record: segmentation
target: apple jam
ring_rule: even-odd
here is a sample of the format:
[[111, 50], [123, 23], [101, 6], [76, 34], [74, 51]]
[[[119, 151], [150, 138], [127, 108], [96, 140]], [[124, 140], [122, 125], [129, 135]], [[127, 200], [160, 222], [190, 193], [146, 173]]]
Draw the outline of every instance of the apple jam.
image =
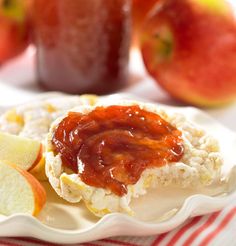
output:
[[141, 175], [145, 169], [155, 167], [160, 167], [180, 160], [184, 151], [182, 136], [181, 132], [168, 123], [157, 114], [143, 110], [138, 106], [110, 106], [106, 107], [98, 107], [89, 113], [85, 114], [74, 112], [69, 113], [59, 124], [55, 130], [52, 140], [53, 149], [54, 153], [60, 153], [63, 164], [71, 169], [80, 176], [81, 180], [88, 185], [108, 189], [117, 195], [122, 196], [127, 193], [127, 185], [135, 184], [139, 180]]

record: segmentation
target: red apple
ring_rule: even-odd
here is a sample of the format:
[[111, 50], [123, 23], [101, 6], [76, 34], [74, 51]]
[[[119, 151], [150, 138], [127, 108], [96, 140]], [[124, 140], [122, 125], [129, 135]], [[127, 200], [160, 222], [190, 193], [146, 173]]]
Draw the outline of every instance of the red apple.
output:
[[133, 0], [132, 3], [132, 13], [133, 31], [133, 43], [136, 45], [138, 45], [139, 41], [139, 37], [140, 31], [142, 28], [143, 23], [146, 17], [153, 7], [159, 0]]
[[24, 0], [0, 0], [0, 65], [6, 61], [16, 56], [22, 52], [28, 46], [29, 42], [29, 23], [28, 18], [26, 12], [26, 7], [24, 4]]
[[191, 104], [199, 106], [216, 106], [228, 103], [236, 99], [236, 24], [232, 9], [228, 3], [222, 0], [165, 0], [161, 2], [155, 14], [147, 20], [142, 35], [142, 53], [145, 65], [148, 71], [167, 92], [176, 98]]

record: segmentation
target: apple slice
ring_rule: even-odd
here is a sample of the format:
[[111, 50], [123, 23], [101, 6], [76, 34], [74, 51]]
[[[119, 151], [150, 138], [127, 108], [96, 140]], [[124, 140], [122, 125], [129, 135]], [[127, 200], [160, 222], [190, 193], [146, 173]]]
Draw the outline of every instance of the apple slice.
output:
[[43, 149], [42, 144], [38, 141], [22, 137], [0, 132], [0, 160], [5, 161], [8, 163], [17, 165], [18, 166], [22, 169], [27, 170], [33, 169], [40, 161], [42, 157]]
[[37, 180], [42, 181], [48, 181], [48, 179], [45, 172], [45, 157], [43, 156], [38, 164], [32, 169], [30, 169], [30, 172]]
[[46, 193], [44, 189], [40, 183], [29, 173], [27, 171], [23, 170], [16, 166], [7, 164], [1, 161], [0, 164], [0, 213], [7, 216], [17, 213], [24, 213], [36, 216], [40, 212], [44, 205], [46, 201]]

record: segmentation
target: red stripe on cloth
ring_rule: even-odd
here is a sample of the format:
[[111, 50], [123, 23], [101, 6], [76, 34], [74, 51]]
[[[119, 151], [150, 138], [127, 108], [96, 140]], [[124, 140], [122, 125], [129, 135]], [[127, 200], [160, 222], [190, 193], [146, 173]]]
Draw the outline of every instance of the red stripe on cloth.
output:
[[190, 222], [186, 224], [176, 232], [176, 233], [169, 242], [166, 246], [173, 246], [184, 234], [185, 233], [190, 229], [191, 229], [191, 227], [198, 223], [202, 218], [202, 216], [198, 216], [198, 217], [193, 218]]
[[83, 244], [78, 244], [78, 246], [80, 245], [87, 246], [100, 246], [100, 245], [93, 243], [81, 243]]
[[203, 240], [199, 246], [205, 246], [207, 245], [220, 233], [227, 225], [236, 214], [236, 207], [232, 208], [234, 209], [231, 209], [225, 217], [218, 226], [215, 230], [208, 234], [206, 238]]
[[138, 244], [134, 244], [123, 241], [116, 240], [112, 239], [103, 239], [99, 241], [110, 243], [111, 243], [119, 245], [130, 246], [140, 246]]
[[42, 246], [58, 246], [59, 242], [58, 243], [58, 244], [48, 242], [44, 241], [42, 241], [32, 238], [15, 237], [14, 237], [12, 238], [19, 241], [21, 241], [30, 243], [34, 243]]
[[13, 243], [2, 240], [0, 240], [0, 245], [3, 246], [22, 246], [22, 244]]
[[[177, 241], [178, 240], [174, 239], [175, 237], [179, 237], [178, 239], [179, 241], [179, 239], [184, 232], [199, 221], [202, 217], [199, 216], [194, 218], [193, 219], [181, 228], [180, 229], [174, 236], [174, 238], [172, 238], [173, 241], [173, 239]], [[167, 232], [168, 233], [164, 233], [158, 236], [157, 237], [153, 242], [151, 246], [156, 246], [162, 242], [166, 237], [169, 233]], [[173, 244], [169, 244], [171, 243], [167, 244], [173, 246]]]
[[219, 212], [212, 214], [205, 223], [193, 232], [185, 242], [182, 246], [187, 246], [191, 245], [191, 244], [197, 237], [198, 236], [205, 230], [215, 221], [218, 216], [219, 216], [220, 212]]
[[156, 246], [163, 241], [168, 234], [169, 233], [164, 233], [158, 236], [157, 237], [153, 242], [151, 245], [152, 246]]

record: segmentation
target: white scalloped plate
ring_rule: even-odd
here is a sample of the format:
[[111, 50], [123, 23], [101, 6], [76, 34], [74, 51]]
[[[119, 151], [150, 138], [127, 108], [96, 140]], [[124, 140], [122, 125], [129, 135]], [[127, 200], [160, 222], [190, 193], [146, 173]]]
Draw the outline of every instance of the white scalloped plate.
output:
[[[236, 148], [236, 134], [218, 123], [203, 112], [194, 108], [189, 107], [185, 108], [177, 107], [173, 107], [161, 105], [169, 110], [177, 111], [183, 113], [188, 118], [205, 129], [219, 140], [224, 160], [224, 165], [222, 175], [226, 179], [220, 183], [202, 190], [186, 189], [179, 189], [172, 187], [152, 190], [146, 195], [136, 199], [131, 204], [133, 208], [138, 216], [132, 217], [117, 213], [106, 215], [100, 220], [91, 214], [85, 207], [83, 203], [78, 205], [68, 204], [57, 196], [46, 182], [44, 185], [47, 191], [47, 204], [37, 218], [21, 214], [17, 214], [9, 217], [0, 216], [0, 236], [22, 236], [33, 237], [51, 242], [70, 243], [78, 243], [95, 240], [107, 237], [121, 235], [137, 235], [142, 236], [162, 233], [170, 230], [178, 226], [190, 217], [204, 214], [214, 212], [221, 209], [233, 201], [236, 197], [236, 170], [234, 166], [236, 162], [235, 152]], [[127, 95], [113, 95], [110, 99], [114, 100], [118, 97], [127, 98]]]

